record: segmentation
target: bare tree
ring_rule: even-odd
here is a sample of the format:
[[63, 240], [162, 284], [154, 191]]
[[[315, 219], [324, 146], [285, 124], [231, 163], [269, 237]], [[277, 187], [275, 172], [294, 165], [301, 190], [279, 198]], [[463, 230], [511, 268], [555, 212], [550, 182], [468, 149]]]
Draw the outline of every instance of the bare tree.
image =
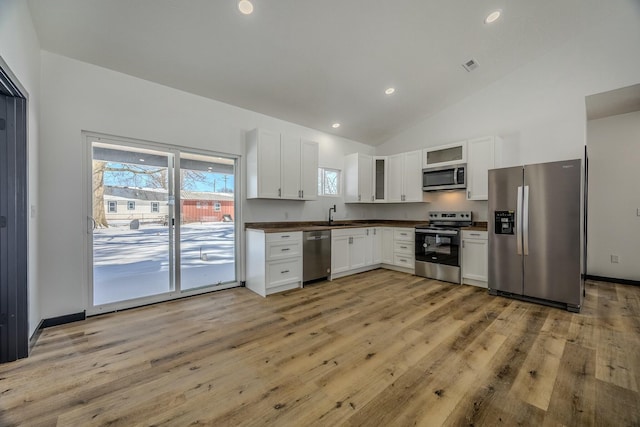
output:
[[[104, 179], [105, 173], [113, 173], [112, 178], [119, 184], [123, 186], [138, 186], [137, 183], [138, 176], [144, 176], [144, 186], [151, 188], [160, 188], [168, 190], [168, 171], [166, 167], [154, 168], [143, 165], [116, 163], [98, 160], [93, 160], [93, 216], [96, 227], [105, 228], [109, 226], [106, 217], [104, 198]], [[197, 183], [202, 183], [207, 181], [207, 172], [187, 169], [181, 170], [181, 190], [197, 188]]]
[[120, 173], [114, 176], [116, 180], [123, 185], [130, 186], [133, 180], [134, 185], [138, 175], [142, 175], [146, 176], [145, 185], [155, 188], [168, 188], [167, 172], [167, 168], [153, 168], [130, 164], [115, 164], [110, 162], [98, 160], [93, 160], [93, 218], [95, 222], [95, 226], [99, 228], [109, 228], [106, 216], [104, 198], [104, 174], [108, 172]]
[[93, 194], [93, 218], [95, 222], [95, 227], [104, 228], [108, 227], [108, 223], [106, 217], [104, 205], [104, 173], [107, 167], [107, 162], [97, 160], [93, 160], [93, 172], [92, 176]]

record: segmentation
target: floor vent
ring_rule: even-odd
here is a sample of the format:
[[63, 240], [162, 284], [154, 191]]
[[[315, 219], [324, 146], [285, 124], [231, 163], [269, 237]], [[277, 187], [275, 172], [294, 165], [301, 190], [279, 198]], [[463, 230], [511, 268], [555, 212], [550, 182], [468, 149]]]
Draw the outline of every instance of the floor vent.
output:
[[467, 71], [470, 72], [475, 69], [478, 68], [478, 63], [473, 59], [471, 59], [462, 64], [463, 68]]

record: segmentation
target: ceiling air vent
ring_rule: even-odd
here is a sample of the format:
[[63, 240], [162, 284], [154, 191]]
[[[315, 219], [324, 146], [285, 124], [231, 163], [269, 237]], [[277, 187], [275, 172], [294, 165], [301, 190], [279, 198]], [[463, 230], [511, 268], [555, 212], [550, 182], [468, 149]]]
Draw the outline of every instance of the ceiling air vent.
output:
[[478, 67], [478, 63], [473, 59], [471, 59], [462, 64], [463, 68], [467, 71], [470, 72]]

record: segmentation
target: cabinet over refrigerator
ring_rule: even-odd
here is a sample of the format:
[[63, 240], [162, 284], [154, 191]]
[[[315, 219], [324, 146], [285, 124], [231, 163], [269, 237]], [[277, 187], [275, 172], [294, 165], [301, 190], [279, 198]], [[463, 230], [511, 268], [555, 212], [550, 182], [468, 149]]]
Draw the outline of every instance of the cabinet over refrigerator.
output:
[[565, 308], [570, 311], [579, 312], [583, 301], [584, 287], [582, 253], [583, 249], [582, 168], [581, 159], [489, 170], [488, 230], [489, 258], [488, 285], [490, 294], [507, 296]]

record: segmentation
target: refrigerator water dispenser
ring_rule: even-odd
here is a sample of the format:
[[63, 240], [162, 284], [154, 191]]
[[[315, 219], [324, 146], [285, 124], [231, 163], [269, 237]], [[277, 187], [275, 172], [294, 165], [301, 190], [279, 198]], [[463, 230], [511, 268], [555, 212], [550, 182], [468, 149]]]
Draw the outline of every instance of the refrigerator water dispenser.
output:
[[514, 235], [515, 211], [495, 211], [495, 225], [494, 229], [496, 234], [505, 234]]

